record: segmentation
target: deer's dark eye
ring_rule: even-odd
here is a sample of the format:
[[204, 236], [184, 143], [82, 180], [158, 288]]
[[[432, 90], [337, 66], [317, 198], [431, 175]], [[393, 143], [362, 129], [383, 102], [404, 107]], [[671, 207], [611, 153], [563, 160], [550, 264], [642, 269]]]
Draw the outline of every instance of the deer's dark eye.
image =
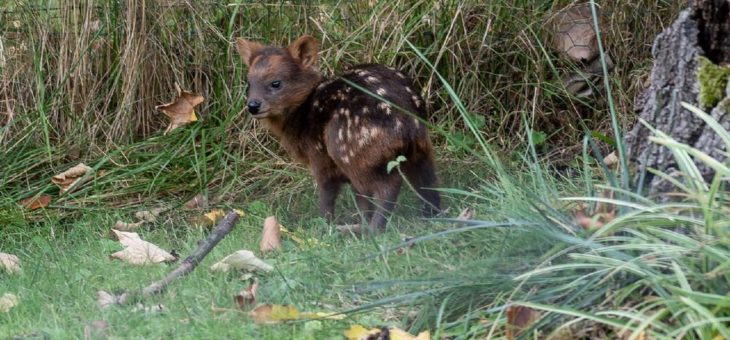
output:
[[278, 81], [274, 81], [270, 84], [271, 88], [277, 89], [281, 87], [282, 83], [281, 81], [277, 80]]

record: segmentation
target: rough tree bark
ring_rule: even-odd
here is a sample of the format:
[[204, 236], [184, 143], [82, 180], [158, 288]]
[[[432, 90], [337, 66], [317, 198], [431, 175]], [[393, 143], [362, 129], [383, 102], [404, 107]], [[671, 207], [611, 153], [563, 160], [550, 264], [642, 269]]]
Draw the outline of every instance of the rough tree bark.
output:
[[[720, 160], [725, 160], [725, 145], [715, 133], [697, 116], [681, 107], [681, 102], [686, 102], [702, 108], [722, 124], [726, 129], [730, 129], [730, 86], [726, 83], [722, 85], [720, 100], [710, 106], [701, 106], [699, 98], [701, 86], [698, 76], [700, 72], [700, 58], [704, 57], [715, 65], [726, 65], [730, 60], [730, 0], [690, 0], [688, 9], [684, 10], [670, 27], [656, 37], [653, 47], [654, 64], [651, 75], [649, 88], [637, 98], [636, 107], [640, 117], [654, 127], [668, 134], [678, 141], [692, 146]], [[677, 173], [677, 167], [669, 150], [649, 142], [650, 130], [638, 123], [627, 135], [627, 149], [630, 159], [638, 164], [641, 170], [651, 167], [668, 174]], [[651, 194], [659, 194], [674, 190], [670, 183], [647, 173], [647, 183]], [[698, 166], [706, 178], [712, 177], [712, 170], [698, 163]]]

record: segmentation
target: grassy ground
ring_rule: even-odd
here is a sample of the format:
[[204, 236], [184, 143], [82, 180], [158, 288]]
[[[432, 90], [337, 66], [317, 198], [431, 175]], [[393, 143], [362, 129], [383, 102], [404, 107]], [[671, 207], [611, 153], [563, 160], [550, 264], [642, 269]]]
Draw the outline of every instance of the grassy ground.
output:
[[[0, 337], [83, 337], [84, 325], [99, 319], [109, 323], [111, 336], [146, 338], [336, 338], [356, 322], [369, 327], [388, 325], [455, 338], [522, 336], [592, 337], [664, 337], [711, 338], [728, 334], [728, 245], [726, 200], [722, 180], [730, 171], [719, 169], [720, 177], [704, 185], [690, 178], [682, 188], [683, 203], [656, 204], [625, 185], [602, 186], [612, 178], [584, 138], [611, 134], [610, 121], [627, 122], [633, 99], [650, 69], [649, 47], [654, 36], [676, 13], [678, 4], [661, 1], [607, 3], [603, 6], [606, 41], [616, 65], [610, 79], [614, 97], [599, 92], [587, 101], [569, 96], [559, 78], [573, 68], [548, 47], [546, 19], [570, 2], [495, 1], [488, 4], [421, 1], [314, 3], [300, 6], [286, 3], [217, 5], [208, 3], [72, 2], [67, 6], [54, 2], [19, 1], [1, 8], [0, 169], [0, 251], [17, 255], [22, 260], [22, 274], [0, 273], [0, 291], [17, 294], [20, 305], [0, 315]], [[291, 163], [269, 136], [241, 112], [244, 95], [241, 64], [230, 43], [239, 36], [282, 44], [305, 32], [322, 40], [321, 69], [329, 75], [352, 63], [375, 61], [397, 66], [416, 79], [432, 110], [431, 122], [448, 218], [469, 207], [477, 212], [472, 224], [419, 220], [414, 196], [406, 192], [386, 232], [366, 241], [343, 238], [316, 216], [315, 188], [305, 168]], [[145, 302], [165, 305], [164, 313], [145, 313], [132, 306], [101, 310], [96, 301], [97, 290], [137, 289], [164, 275], [172, 266], [132, 266], [107, 258], [122, 247], [107, 236], [116, 219], [129, 220], [136, 211], [162, 206], [169, 210], [139, 232], [143, 238], [186, 257], [207, 233], [188, 221], [207, 211], [185, 211], [181, 206], [199, 192], [209, 198], [210, 208], [240, 208], [247, 214], [193, 274], [172, 284], [165, 294]], [[284, 235], [284, 251], [265, 257], [277, 270], [260, 275], [259, 303], [292, 304], [302, 311], [349, 312], [347, 319], [292, 322], [278, 325], [258, 325], [236, 310], [231, 296], [250, 284], [237, 273], [210, 273], [209, 266], [235, 249], [257, 250], [263, 218], [272, 214], [300, 238], [319, 240], [317, 245], [303, 245]], [[163, 137], [164, 118], [152, 108], [172, 98], [175, 83], [206, 96], [199, 121]], [[98, 176], [71, 194], [61, 195], [49, 178], [81, 161], [96, 169]], [[587, 214], [597, 213], [596, 200], [615, 208], [617, 214], [601, 228], [585, 228], [575, 221], [575, 208], [588, 200]], [[340, 197], [337, 223], [353, 222], [355, 209], [351, 193]], [[17, 203], [36, 194], [52, 195], [53, 201], [44, 209], [29, 211]], [[510, 316], [519, 304], [535, 321], [514, 329]], [[415, 237], [415, 247], [397, 252], [405, 237]], [[609, 138], [595, 138], [598, 150], [610, 149]], [[687, 150], [675, 145], [677, 158], [688, 159]], [[570, 171], [552, 172], [553, 164]], [[682, 172], [693, 173], [686, 161]]]

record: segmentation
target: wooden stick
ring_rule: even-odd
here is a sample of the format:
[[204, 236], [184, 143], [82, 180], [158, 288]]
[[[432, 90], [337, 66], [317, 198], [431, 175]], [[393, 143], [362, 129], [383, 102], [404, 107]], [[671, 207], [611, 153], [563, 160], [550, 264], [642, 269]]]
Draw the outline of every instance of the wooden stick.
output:
[[239, 216], [235, 211], [231, 211], [221, 220], [213, 231], [209, 234], [207, 239], [199, 243], [199, 247], [174, 270], [160, 280], [152, 283], [146, 287], [140, 292], [123, 293], [117, 300], [118, 304], [124, 304], [129, 301], [134, 300], [132, 298], [140, 295], [146, 298], [162, 292], [172, 281], [193, 271], [202, 260], [233, 228]]

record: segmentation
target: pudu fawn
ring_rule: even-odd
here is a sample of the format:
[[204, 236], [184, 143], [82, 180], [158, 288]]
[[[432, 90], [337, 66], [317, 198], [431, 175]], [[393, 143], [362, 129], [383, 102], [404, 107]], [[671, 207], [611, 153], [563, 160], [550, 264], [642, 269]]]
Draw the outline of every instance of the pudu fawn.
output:
[[407, 160], [400, 165], [402, 172], [425, 202], [424, 215], [431, 216], [440, 210], [440, 195], [433, 188], [437, 186], [433, 151], [427, 128], [420, 120], [427, 120], [425, 104], [418, 91], [413, 88], [409, 79], [400, 72], [386, 66], [371, 64], [354, 66], [341, 76], [325, 81], [317, 69], [318, 42], [312, 37], [304, 35], [286, 47], [269, 46], [239, 38], [236, 46], [248, 70], [248, 85], [247, 106], [249, 113], [270, 131], [293, 158], [309, 167], [318, 185], [320, 210], [321, 215], [330, 221], [333, 216], [336, 198], [343, 184], [350, 183], [356, 193], [356, 202], [369, 224], [370, 231], [382, 231], [396, 202], [403, 180], [398, 171], [387, 172], [387, 164], [402, 154]]

